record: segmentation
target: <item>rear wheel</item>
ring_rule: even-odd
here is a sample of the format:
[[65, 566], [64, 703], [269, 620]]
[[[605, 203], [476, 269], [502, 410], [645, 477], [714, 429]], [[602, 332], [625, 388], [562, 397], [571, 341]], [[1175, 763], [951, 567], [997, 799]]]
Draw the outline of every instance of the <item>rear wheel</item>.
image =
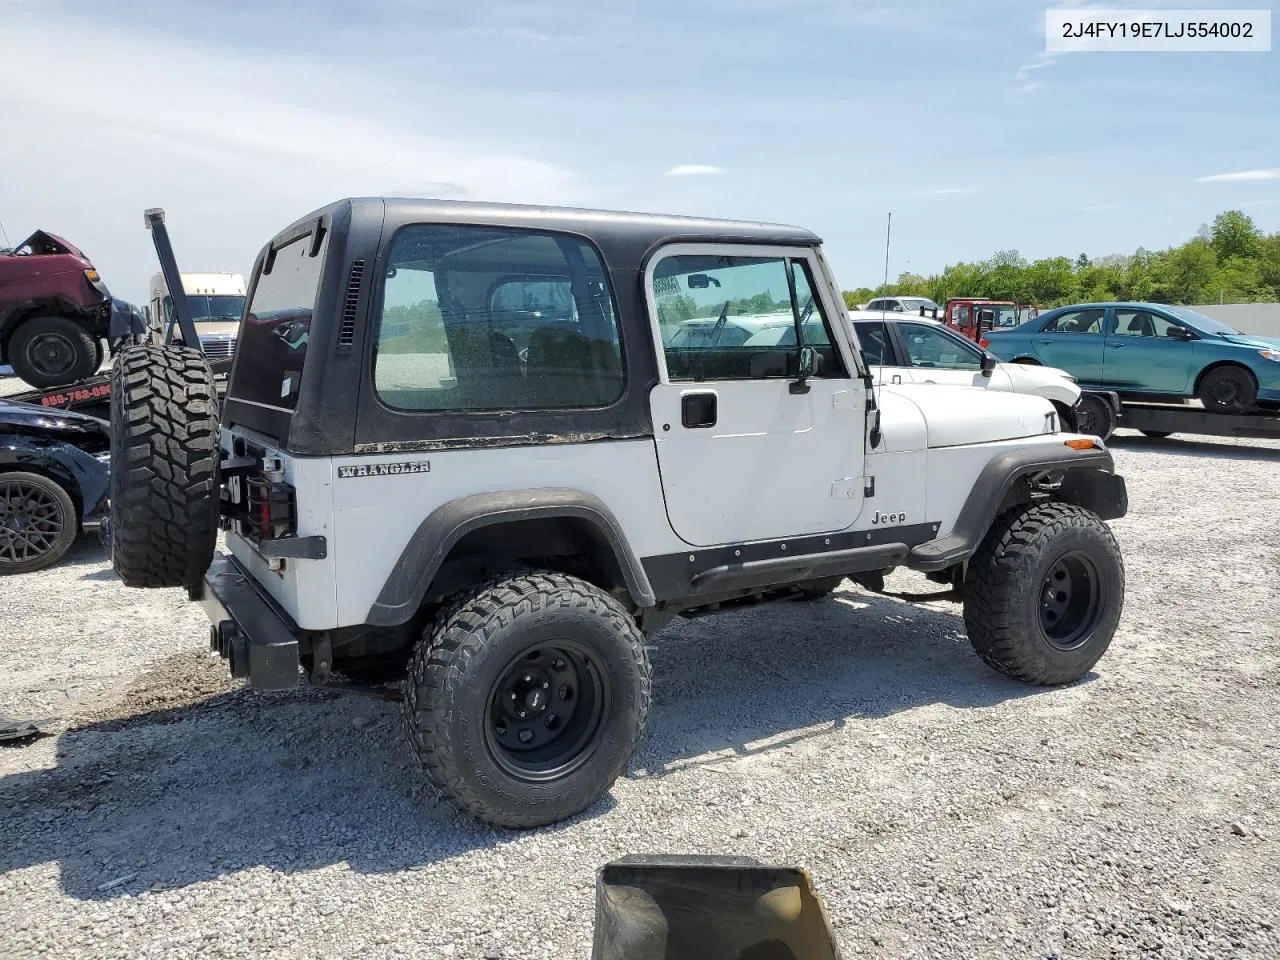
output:
[[97, 348], [94, 337], [80, 324], [64, 316], [46, 315], [31, 318], [20, 324], [11, 337], [8, 352], [10, 363], [19, 377], [38, 389], [70, 384], [91, 376], [97, 368]]
[[128, 587], [194, 587], [211, 564], [219, 517], [219, 414], [212, 372], [203, 354], [197, 349], [172, 346], [128, 346], [119, 351], [112, 373], [110, 396], [111, 409], [110, 550], [113, 567]]
[[1201, 380], [1196, 394], [1208, 412], [1223, 414], [1242, 414], [1253, 408], [1257, 394], [1257, 383], [1252, 374], [1241, 366], [1221, 366], [1208, 371]]
[[1110, 438], [1115, 429], [1116, 417], [1112, 406], [1099, 396], [1092, 394], [1083, 394], [1077, 409], [1077, 427], [1080, 433], [1096, 436], [1105, 441]]
[[1094, 514], [1075, 505], [1055, 502], [1015, 508], [997, 519], [969, 563], [965, 581], [964, 619], [971, 644], [989, 666], [1019, 680], [1053, 686], [1077, 680], [1093, 667], [1107, 649], [1114, 635], [1123, 605], [1124, 571], [1119, 549], [1107, 525]]
[[78, 518], [74, 504], [66, 490], [54, 481], [42, 475], [25, 472], [0, 473], [0, 575], [38, 571], [55, 563], [66, 553], [75, 541], [79, 530]]
[[411, 744], [432, 783], [447, 801], [470, 817], [501, 828], [530, 828], [558, 822], [584, 810], [604, 795], [624, 769], [642, 733], [650, 697], [651, 672], [640, 629], [615, 599], [585, 581], [558, 573], [511, 573], [493, 579], [461, 596], [427, 629], [412, 658], [405, 688], [405, 718]]

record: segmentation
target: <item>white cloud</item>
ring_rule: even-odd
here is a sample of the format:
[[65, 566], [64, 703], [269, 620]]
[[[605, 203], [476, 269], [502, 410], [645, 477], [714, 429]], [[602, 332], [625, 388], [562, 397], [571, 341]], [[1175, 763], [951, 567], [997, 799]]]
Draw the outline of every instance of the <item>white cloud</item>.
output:
[[723, 168], [711, 165], [693, 164], [683, 164], [672, 167], [665, 172], [665, 176], [671, 177], [694, 176], [709, 176], [720, 175], [725, 172]]
[[1205, 176], [1197, 178], [1197, 182], [1242, 182], [1280, 180], [1280, 167], [1248, 170]]
[[1053, 53], [1040, 52], [1034, 61], [1019, 66], [1014, 77], [1018, 92], [1030, 92], [1042, 86], [1042, 82], [1031, 79], [1035, 72], [1052, 66], [1057, 61], [1057, 55]]

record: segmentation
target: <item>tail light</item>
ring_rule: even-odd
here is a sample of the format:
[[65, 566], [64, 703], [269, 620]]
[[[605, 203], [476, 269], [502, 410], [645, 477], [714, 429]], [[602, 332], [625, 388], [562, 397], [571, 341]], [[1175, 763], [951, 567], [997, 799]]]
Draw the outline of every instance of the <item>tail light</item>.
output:
[[980, 346], [985, 349], [989, 348], [990, 342], [991, 342], [989, 338], [982, 338], [979, 342]]
[[260, 477], [251, 477], [246, 481], [247, 507], [243, 532], [252, 539], [270, 540], [296, 533], [296, 505], [294, 488], [289, 484]]

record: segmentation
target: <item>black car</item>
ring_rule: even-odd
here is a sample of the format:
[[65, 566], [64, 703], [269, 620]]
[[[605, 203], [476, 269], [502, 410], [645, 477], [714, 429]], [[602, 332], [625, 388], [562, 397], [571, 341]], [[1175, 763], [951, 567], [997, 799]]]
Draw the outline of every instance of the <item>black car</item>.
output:
[[29, 572], [45, 568], [58, 561], [74, 543], [83, 526], [100, 522], [105, 513], [110, 461], [108, 423], [97, 418], [64, 410], [55, 410], [8, 400], [0, 400], [0, 575]]

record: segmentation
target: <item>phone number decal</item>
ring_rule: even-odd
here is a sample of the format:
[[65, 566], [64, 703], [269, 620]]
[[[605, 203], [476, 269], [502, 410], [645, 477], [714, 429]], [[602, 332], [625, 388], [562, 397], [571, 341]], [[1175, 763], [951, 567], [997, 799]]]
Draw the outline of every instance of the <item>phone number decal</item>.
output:
[[108, 397], [110, 393], [110, 385], [105, 383], [90, 388], [74, 389], [54, 394], [44, 394], [39, 401], [41, 405], [47, 407], [64, 407], [70, 404], [90, 401]]

